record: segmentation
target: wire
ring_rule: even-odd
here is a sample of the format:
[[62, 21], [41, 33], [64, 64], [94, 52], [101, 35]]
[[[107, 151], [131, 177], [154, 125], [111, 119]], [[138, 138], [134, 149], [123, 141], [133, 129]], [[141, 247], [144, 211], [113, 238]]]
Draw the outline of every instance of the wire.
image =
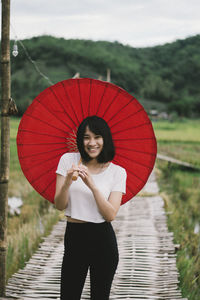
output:
[[54, 84], [46, 75], [41, 72], [35, 61], [33, 61], [24, 45], [21, 40], [18, 40], [21, 45], [23, 48], [27, 57], [34, 66], [37, 72], [52, 85]]
[[19, 42], [23, 49], [29, 61], [34, 65], [35, 69], [40, 75], [41, 76], [46, 80], [47, 80], [50, 85], [53, 85], [54, 84], [45, 74], [41, 72], [35, 61], [33, 61], [33, 60], [29, 54], [26, 48], [21, 40], [19, 39], [18, 38], [14, 29], [11, 23], [10, 23], [12, 30], [15, 36], [15, 41]]

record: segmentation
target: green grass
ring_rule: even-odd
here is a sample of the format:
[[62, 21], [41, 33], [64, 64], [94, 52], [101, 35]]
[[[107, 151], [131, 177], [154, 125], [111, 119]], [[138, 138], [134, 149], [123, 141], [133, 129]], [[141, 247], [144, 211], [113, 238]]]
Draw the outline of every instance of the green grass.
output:
[[[161, 172], [158, 178], [161, 191], [165, 200], [166, 207], [166, 211], [169, 212], [168, 217], [168, 229], [174, 233], [174, 240], [175, 244], [180, 244], [180, 248], [177, 253], [177, 265], [180, 275], [180, 287], [182, 291], [182, 295], [190, 300], [199, 300], [200, 290], [200, 232], [197, 230], [200, 225], [200, 172], [193, 171], [157, 160], [157, 167]], [[166, 154], [184, 161], [200, 166], [200, 122], [197, 120], [185, 120], [181, 122], [170, 123], [161, 121], [153, 123], [158, 143], [158, 152], [162, 154]]]
[[[26, 221], [21, 224], [14, 229], [13, 230], [13, 225], [14, 225], [17, 217], [15, 217], [11, 220], [9, 226], [11, 231], [8, 236], [8, 240], [7, 263], [7, 280], [15, 272], [19, 269], [24, 267], [26, 262], [31, 257], [34, 252], [38, 247], [39, 243], [42, 241], [42, 237], [47, 235], [51, 230], [53, 225], [58, 221], [59, 217], [58, 213], [52, 208], [46, 213], [42, 215], [37, 215], [31, 216], [30, 211], [27, 211], [26, 217]], [[30, 219], [27, 218], [30, 217]]]
[[158, 153], [167, 155], [175, 158], [192, 164], [200, 167], [200, 159], [199, 155], [200, 151], [200, 120], [185, 120], [178, 122], [173, 122], [161, 121], [153, 122], [153, 125], [155, 132], [158, 144]]
[[50, 231], [53, 225], [59, 220], [60, 216], [57, 210], [54, 209], [52, 204], [42, 198], [31, 186], [24, 176], [19, 163], [17, 152], [16, 139], [18, 127], [20, 120], [17, 118], [11, 118], [10, 127], [10, 169], [9, 192], [9, 197], [15, 196], [22, 198], [23, 202], [23, 207], [22, 205], [20, 216], [15, 215], [15, 216], [8, 214], [8, 224], [7, 228], [8, 240], [7, 265], [7, 279], [20, 268], [24, 266], [26, 261], [29, 259], [38, 246], [41, 241], [42, 236], [47, 235]]
[[155, 130], [156, 136], [158, 142], [169, 142], [190, 143], [200, 143], [200, 120], [183, 120], [181, 121], [174, 122], [164, 121], [157, 121], [153, 122], [153, 126]]

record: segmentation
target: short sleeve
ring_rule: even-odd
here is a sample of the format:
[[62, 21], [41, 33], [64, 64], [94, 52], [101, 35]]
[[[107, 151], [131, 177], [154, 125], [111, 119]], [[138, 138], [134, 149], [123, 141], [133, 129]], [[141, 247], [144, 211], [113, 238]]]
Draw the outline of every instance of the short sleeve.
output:
[[73, 162], [72, 158], [71, 153], [65, 153], [65, 154], [61, 156], [60, 160], [57, 167], [56, 173], [62, 175], [62, 176], [66, 176], [67, 172], [71, 167]]
[[120, 167], [119, 166], [115, 173], [114, 179], [114, 183], [111, 191], [119, 191], [123, 193], [124, 195], [126, 192], [126, 184], [127, 174], [124, 168]]

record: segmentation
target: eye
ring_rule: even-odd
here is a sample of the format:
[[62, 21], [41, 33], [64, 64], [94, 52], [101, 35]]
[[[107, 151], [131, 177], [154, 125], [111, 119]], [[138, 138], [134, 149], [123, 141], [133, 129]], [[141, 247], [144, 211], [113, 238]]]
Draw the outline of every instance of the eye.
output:
[[96, 135], [95, 138], [96, 139], [102, 138], [102, 136], [100, 135]]
[[88, 135], [84, 135], [83, 139], [84, 137], [84, 140], [89, 139], [89, 136]]

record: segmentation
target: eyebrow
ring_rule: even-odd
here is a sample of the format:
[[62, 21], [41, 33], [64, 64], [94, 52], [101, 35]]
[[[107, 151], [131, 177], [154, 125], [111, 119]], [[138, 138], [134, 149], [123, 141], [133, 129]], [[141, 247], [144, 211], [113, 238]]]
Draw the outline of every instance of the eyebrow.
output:
[[[84, 134], [84, 138], [85, 137], [91, 136], [88, 134]], [[102, 136], [99, 134], [94, 134], [94, 136]]]

